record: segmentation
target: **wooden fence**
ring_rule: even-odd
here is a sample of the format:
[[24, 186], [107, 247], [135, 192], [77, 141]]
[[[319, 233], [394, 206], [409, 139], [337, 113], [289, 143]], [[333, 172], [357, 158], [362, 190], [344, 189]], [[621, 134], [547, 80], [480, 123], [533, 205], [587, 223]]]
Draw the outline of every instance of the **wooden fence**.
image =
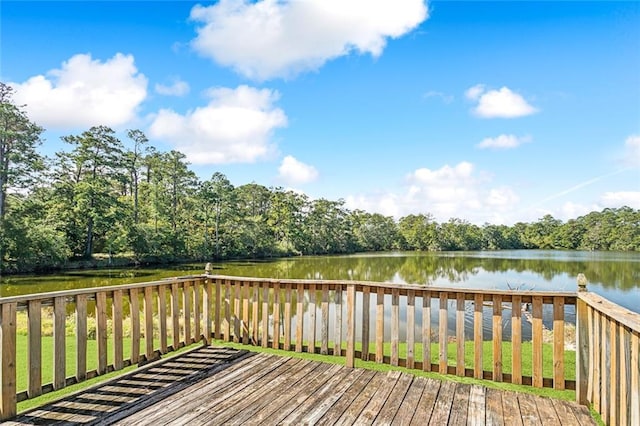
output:
[[[16, 415], [16, 403], [133, 364], [147, 362], [198, 340], [208, 344], [211, 338], [294, 351], [345, 357], [347, 366], [354, 366], [357, 359], [422, 370], [539, 387], [576, 390], [579, 402], [590, 402], [613, 424], [640, 424], [638, 412], [638, 315], [609, 314], [610, 307], [587, 292], [543, 292], [461, 289], [350, 281], [282, 280], [219, 276], [207, 274], [146, 283], [0, 298], [0, 335], [2, 395], [0, 399], [1, 419]], [[16, 356], [19, 318], [26, 318], [27, 355], [23, 359]], [[578, 357], [565, 336], [575, 323], [578, 317]], [[43, 383], [43, 358], [53, 356], [51, 382]], [[26, 389], [17, 389], [17, 370], [27, 373]], [[53, 354], [42, 354], [44, 338], [53, 340]], [[51, 322], [52, 336], [43, 338], [45, 323]], [[67, 365], [67, 355], [73, 355], [73, 366]], [[627, 399], [613, 407], [623, 394]]]

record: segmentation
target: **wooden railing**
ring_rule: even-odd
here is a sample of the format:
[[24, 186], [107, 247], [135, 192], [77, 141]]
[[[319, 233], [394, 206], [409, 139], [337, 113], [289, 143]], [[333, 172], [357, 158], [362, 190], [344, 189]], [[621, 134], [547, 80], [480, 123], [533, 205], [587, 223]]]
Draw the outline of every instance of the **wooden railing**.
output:
[[[233, 277], [207, 274], [146, 283], [0, 298], [0, 341], [1, 419], [16, 415], [16, 403], [133, 364], [151, 361], [173, 350], [198, 341], [209, 343], [211, 338], [294, 351], [345, 357], [347, 366], [354, 366], [358, 359], [421, 370], [531, 386], [576, 389], [579, 402], [589, 402], [613, 424], [638, 424], [638, 348], [638, 314], [621, 314], [596, 296], [585, 292], [542, 292], [441, 288], [398, 284], [346, 281], [291, 280]], [[43, 339], [53, 340], [51, 383], [43, 379]], [[566, 337], [577, 322], [579, 357]], [[28, 341], [27, 355], [19, 359], [16, 354], [17, 336]], [[29, 375], [23, 390], [16, 387], [17, 370]], [[27, 336], [20, 336], [17, 320], [26, 320]], [[74, 366], [66, 366], [67, 350], [73, 351]], [[46, 323], [51, 323], [52, 337], [43, 336]]]
[[577, 307], [578, 321], [578, 331], [577, 382], [576, 399], [582, 404], [591, 403], [594, 409], [600, 413], [604, 423], [612, 425], [640, 425], [640, 315], [623, 308], [594, 293], [586, 291], [586, 279], [582, 274], [578, 279], [579, 286]]

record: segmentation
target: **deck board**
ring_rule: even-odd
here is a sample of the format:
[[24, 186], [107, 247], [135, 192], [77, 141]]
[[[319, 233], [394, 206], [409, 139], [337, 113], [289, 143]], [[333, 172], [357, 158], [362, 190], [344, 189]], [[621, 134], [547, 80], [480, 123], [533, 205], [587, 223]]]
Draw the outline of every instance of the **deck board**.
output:
[[329, 425], [351, 424], [366, 425], [376, 424], [491, 425], [533, 424], [556, 425], [595, 425], [586, 408], [570, 402], [544, 398], [532, 395], [416, 376], [399, 371], [383, 372], [347, 368], [343, 366], [274, 355], [260, 354], [226, 348], [204, 347], [168, 360], [155, 362], [131, 373], [27, 412], [4, 424], [11, 425], [39, 424], [78, 425], [194, 425], [217, 424], [239, 425], [306, 424]]

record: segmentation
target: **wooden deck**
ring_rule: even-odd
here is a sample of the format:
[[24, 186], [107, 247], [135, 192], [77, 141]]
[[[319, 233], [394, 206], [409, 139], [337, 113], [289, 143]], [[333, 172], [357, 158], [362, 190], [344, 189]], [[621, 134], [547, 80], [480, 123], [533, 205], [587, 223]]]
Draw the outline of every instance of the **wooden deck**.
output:
[[132, 373], [24, 414], [4, 424], [11, 425], [35, 424], [60, 425], [89, 424], [149, 425], [258, 424], [348, 424], [519, 425], [591, 425], [595, 423], [585, 407], [573, 403], [534, 396], [530, 394], [498, 391], [480, 386], [435, 380], [399, 372], [384, 373], [292, 358], [214, 347], [204, 347], [175, 358], [156, 362]]

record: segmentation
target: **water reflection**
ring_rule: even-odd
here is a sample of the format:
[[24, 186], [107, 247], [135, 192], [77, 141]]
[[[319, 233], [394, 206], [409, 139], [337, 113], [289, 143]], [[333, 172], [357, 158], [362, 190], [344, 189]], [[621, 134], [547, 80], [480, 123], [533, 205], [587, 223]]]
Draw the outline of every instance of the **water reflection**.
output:
[[[323, 279], [344, 279], [401, 283], [413, 283], [431, 286], [499, 289], [518, 288], [525, 290], [572, 291], [576, 288], [576, 276], [583, 272], [589, 280], [589, 289], [629, 309], [640, 312], [640, 253], [524, 250], [507, 251], [422, 253], [408, 252], [364, 254], [345, 256], [305, 257], [256, 261], [244, 261], [226, 262], [214, 265], [216, 273], [229, 275], [282, 278]], [[202, 263], [161, 269], [135, 269], [75, 271], [54, 275], [3, 277], [0, 281], [0, 296], [6, 296], [75, 288], [84, 288], [156, 280], [169, 277], [203, 272]]]

